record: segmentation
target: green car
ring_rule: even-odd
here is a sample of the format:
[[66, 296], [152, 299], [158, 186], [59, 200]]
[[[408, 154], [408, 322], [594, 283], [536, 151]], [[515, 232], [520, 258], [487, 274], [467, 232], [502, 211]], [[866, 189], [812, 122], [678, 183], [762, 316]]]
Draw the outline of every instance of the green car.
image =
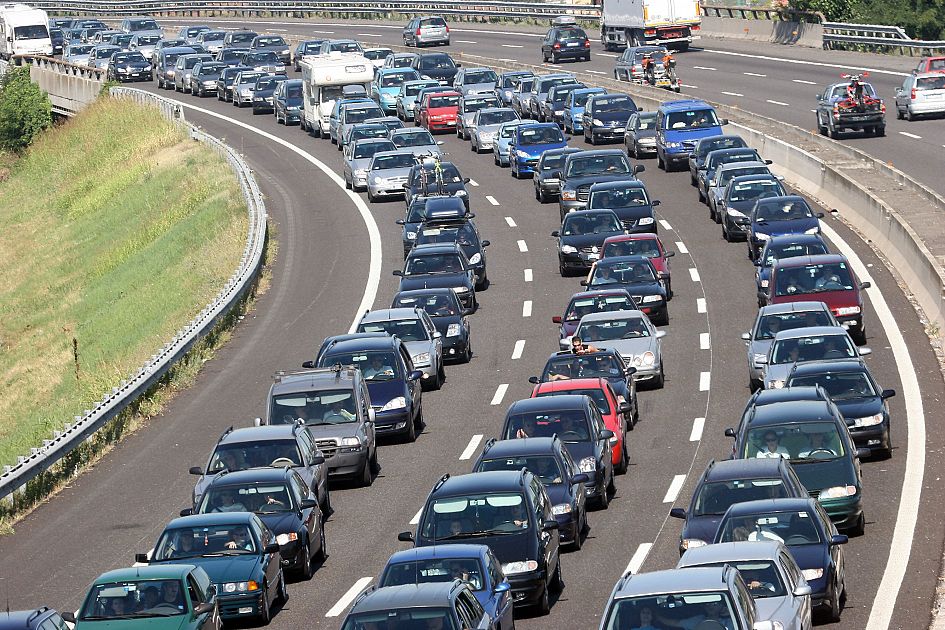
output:
[[280, 548], [275, 535], [256, 514], [249, 512], [219, 512], [181, 517], [170, 522], [159, 538], [149, 558], [146, 554], [136, 554], [136, 561], [156, 566], [186, 562], [194, 564], [205, 571], [216, 588], [220, 616], [224, 619], [255, 617], [265, 625], [269, 622], [271, 604], [277, 600], [284, 602], [287, 598], [284, 573], [281, 561]]
[[191, 564], [169, 564], [165, 565], [126, 568], [105, 572], [93, 582], [77, 615], [72, 613], [63, 613], [63, 619], [75, 625], [75, 630], [145, 630], [221, 630], [221, 621], [217, 605], [216, 590], [205, 570]]

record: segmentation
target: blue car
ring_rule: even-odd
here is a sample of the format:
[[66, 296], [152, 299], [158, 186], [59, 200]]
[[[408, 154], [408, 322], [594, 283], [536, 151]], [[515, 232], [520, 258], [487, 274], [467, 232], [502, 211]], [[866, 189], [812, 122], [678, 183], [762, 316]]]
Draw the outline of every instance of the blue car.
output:
[[756, 203], [751, 214], [751, 222], [748, 241], [749, 255], [752, 260], [756, 259], [767, 241], [775, 236], [791, 234], [819, 235], [821, 231], [819, 219], [824, 217], [823, 213], [813, 211], [802, 197], [793, 195], [764, 198]]
[[722, 126], [729, 122], [725, 119], [719, 119], [713, 107], [704, 101], [698, 100], [677, 100], [662, 103], [657, 113], [657, 136], [656, 145], [658, 166], [667, 171], [673, 170], [680, 164], [687, 163], [697, 141], [702, 138], [722, 134]]
[[801, 256], [821, 255], [831, 253], [822, 238], [819, 234], [789, 234], [778, 236], [773, 236], [764, 242], [760, 253], [755, 260], [756, 270], [756, 283], [758, 291], [767, 293], [773, 266], [778, 260]]
[[556, 123], [528, 123], [516, 128], [511, 140], [509, 148], [509, 159], [512, 177], [519, 178], [525, 175], [532, 175], [543, 152], [547, 150], [561, 149], [568, 145], [565, 137]]
[[377, 72], [370, 88], [370, 96], [379, 104], [386, 114], [397, 114], [397, 98], [403, 84], [409, 81], [417, 81], [422, 78], [417, 71], [411, 68], [381, 68]]
[[595, 94], [604, 94], [607, 90], [599, 88], [583, 88], [572, 91], [569, 95], [564, 107], [563, 120], [563, 127], [566, 133], [573, 135], [583, 134], [583, 127], [582, 118], [588, 98]]
[[387, 562], [378, 579], [378, 588], [408, 584], [449, 581], [457, 577], [466, 582], [485, 611], [499, 628], [513, 628], [513, 603], [510, 585], [501, 568], [501, 564], [488, 546], [479, 544], [450, 544], [438, 546], [419, 547], [394, 553]]

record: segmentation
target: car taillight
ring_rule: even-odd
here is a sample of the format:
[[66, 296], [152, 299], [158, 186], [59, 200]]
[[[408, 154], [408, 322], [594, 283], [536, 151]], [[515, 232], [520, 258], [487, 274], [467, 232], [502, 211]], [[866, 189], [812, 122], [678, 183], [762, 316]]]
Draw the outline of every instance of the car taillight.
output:
[[645, 35], [650, 36], [655, 35], [657, 31], [655, 30], [657, 29], [645, 29], [644, 32]]
[[910, 98], [914, 100], [916, 97], [916, 89], [913, 87], [911, 90], [911, 96]]
[[420, 36], [421, 34], [421, 30], [419, 26], [416, 30], [416, 36]]
[[839, 109], [837, 105], [834, 105], [833, 112], [833, 117], [838, 120], [840, 119]]
[[556, 42], [553, 46], [554, 50], [555, 48], [556, 50], [561, 48], [561, 44], [558, 42]]
[[590, 41], [587, 39], [586, 38], [584, 45], [585, 48], [590, 48]]
[[448, 34], [450, 31], [448, 24], [447, 26], [446, 24], [445, 29], [446, 33]]

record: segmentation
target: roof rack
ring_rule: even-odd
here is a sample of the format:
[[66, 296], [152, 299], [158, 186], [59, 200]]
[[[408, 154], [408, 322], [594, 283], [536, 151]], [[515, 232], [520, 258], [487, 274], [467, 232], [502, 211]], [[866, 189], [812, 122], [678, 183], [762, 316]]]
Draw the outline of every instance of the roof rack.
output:
[[446, 473], [436, 482], [431, 492], [435, 492], [438, 489], [450, 478], [450, 474]]

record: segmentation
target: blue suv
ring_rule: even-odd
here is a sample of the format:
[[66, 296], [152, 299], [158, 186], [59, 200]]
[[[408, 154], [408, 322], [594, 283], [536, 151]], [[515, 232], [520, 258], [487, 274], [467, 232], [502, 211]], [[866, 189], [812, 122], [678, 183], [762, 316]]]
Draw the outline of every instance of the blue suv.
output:
[[583, 134], [583, 126], [582, 119], [586, 104], [589, 97], [595, 94], [606, 94], [605, 88], [596, 87], [594, 88], [583, 88], [574, 90], [569, 94], [564, 106], [563, 119], [562, 125], [566, 133], [574, 134]]
[[510, 158], [511, 175], [517, 179], [525, 175], [532, 175], [543, 152], [547, 150], [560, 149], [567, 146], [567, 140], [556, 123], [536, 123], [521, 125], [514, 130], [509, 152]]
[[680, 163], [687, 163], [697, 141], [702, 138], [721, 134], [723, 125], [729, 122], [725, 119], [719, 119], [713, 107], [704, 101], [698, 100], [677, 100], [663, 103], [657, 111], [657, 131], [656, 148], [659, 167], [668, 171], [674, 170]]

